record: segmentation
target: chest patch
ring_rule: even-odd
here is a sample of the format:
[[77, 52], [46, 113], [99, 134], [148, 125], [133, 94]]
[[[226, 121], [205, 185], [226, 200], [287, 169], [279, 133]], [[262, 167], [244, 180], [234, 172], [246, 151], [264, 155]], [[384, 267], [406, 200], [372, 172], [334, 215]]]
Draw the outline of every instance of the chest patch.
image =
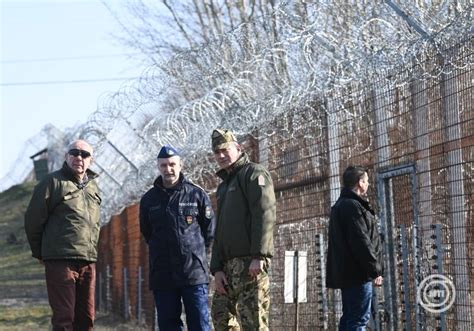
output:
[[182, 207], [196, 207], [198, 206], [197, 202], [179, 202], [179, 206]]

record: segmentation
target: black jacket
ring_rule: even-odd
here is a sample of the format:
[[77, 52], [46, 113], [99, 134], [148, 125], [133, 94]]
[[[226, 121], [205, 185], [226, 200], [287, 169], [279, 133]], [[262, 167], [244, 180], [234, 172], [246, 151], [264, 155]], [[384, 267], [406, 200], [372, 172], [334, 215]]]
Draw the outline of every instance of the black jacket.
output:
[[161, 176], [156, 179], [154, 185], [142, 198], [140, 204], [140, 229], [149, 247], [150, 289], [167, 289], [209, 283], [209, 271], [206, 253], [206, 248], [210, 246], [214, 237], [215, 217], [208, 195], [199, 187], [187, 180], [180, 174], [179, 184], [169, 190], [162, 186], [162, 180]]
[[382, 274], [382, 267], [381, 246], [380, 239], [374, 213], [368, 202], [360, 197], [352, 191], [348, 189], [343, 189], [338, 200], [332, 208], [329, 225], [328, 242], [327, 267], [327, 275], [326, 282], [328, 288], [345, 288], [360, 285], [366, 282], [374, 279]]

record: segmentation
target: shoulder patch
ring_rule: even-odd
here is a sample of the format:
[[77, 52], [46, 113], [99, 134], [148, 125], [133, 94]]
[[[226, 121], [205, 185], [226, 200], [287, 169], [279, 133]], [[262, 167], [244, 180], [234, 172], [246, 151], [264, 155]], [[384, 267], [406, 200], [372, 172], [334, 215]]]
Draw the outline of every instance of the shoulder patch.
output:
[[265, 179], [263, 175], [259, 175], [258, 178], [258, 185], [261, 186], [265, 186]]

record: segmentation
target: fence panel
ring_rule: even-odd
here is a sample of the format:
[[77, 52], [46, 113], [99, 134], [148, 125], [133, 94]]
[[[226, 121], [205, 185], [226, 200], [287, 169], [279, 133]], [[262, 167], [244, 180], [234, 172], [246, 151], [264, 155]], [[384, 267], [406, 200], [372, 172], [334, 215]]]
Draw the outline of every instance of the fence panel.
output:
[[[358, 164], [368, 167], [371, 185], [367, 196], [378, 213], [384, 238], [385, 268], [385, 284], [377, 293], [372, 324], [372, 330], [386, 330], [434, 328], [468, 330], [473, 324], [474, 306], [472, 295], [474, 291], [473, 257], [474, 245], [473, 209], [474, 129], [472, 50], [472, 40], [438, 53], [424, 56], [391, 76], [362, 86], [352, 85], [334, 91], [323, 100], [314, 100], [310, 107], [295, 109], [249, 135], [244, 144], [254, 159], [258, 159], [268, 167], [274, 180], [277, 203], [277, 223], [275, 229], [275, 251], [271, 271], [271, 330], [286, 330], [298, 326], [298, 330], [335, 329], [341, 313], [339, 292], [326, 289], [324, 283], [324, 258], [330, 207], [337, 199], [341, 185], [340, 176], [349, 164]], [[134, 307], [142, 307], [148, 325], [153, 325], [154, 312], [152, 295], [148, 289], [148, 276], [147, 248], [138, 231], [137, 206], [131, 206], [101, 229], [99, 269], [103, 278], [108, 264], [111, 268], [112, 309], [120, 313], [123, 298], [122, 267], [129, 269], [129, 302]], [[285, 251], [307, 251], [307, 303], [284, 303]], [[425, 299], [441, 301], [450, 294], [446, 286], [450, 281], [455, 288], [456, 300], [446, 310], [430, 313]], [[430, 295], [420, 299], [420, 286], [427, 284], [427, 278], [445, 276], [445, 283], [426, 289]], [[141, 266], [143, 275], [142, 302], [138, 303], [138, 270]], [[412, 72], [426, 72], [426, 79], [411, 79]], [[99, 295], [101, 307], [110, 307], [102, 304], [106, 291], [102, 289]], [[447, 70], [439, 75], [440, 60]], [[132, 318], [137, 318], [136, 309], [130, 309]], [[445, 63], [460, 64], [450, 68]], [[262, 132], [275, 132], [271, 135], [258, 134]], [[101, 288], [107, 283], [102, 279]], [[215, 181], [209, 176], [208, 183]]]

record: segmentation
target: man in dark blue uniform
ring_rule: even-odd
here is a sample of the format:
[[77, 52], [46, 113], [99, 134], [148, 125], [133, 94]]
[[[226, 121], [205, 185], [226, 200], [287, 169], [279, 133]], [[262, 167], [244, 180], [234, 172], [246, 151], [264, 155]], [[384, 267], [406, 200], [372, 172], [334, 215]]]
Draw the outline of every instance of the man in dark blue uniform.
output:
[[154, 187], [143, 196], [140, 203], [140, 223], [141, 231], [149, 247], [150, 288], [153, 292], [157, 309], [159, 329], [168, 331], [183, 330], [183, 323], [181, 319], [181, 299], [184, 304], [187, 326], [190, 331], [211, 330], [209, 320], [208, 297], [209, 270], [206, 252], [213, 240], [215, 225], [215, 218], [209, 197], [202, 189], [185, 178], [181, 172], [182, 161], [177, 151], [173, 147], [165, 146], [160, 150], [158, 157], [158, 164], [160, 175], [154, 182]]

